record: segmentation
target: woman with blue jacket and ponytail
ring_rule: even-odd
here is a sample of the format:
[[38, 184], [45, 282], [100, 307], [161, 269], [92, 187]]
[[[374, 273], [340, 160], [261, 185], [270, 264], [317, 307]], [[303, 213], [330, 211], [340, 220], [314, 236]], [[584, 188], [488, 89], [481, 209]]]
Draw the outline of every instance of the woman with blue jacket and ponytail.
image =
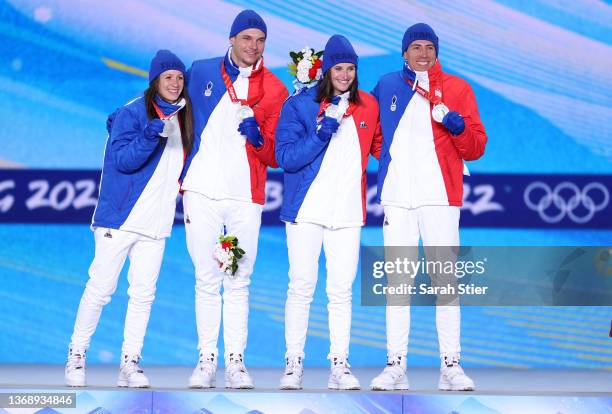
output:
[[151, 62], [149, 74], [149, 86], [142, 96], [130, 102], [109, 117], [109, 135], [105, 150], [99, 196], [92, 223], [95, 241], [95, 256], [89, 270], [89, 278], [78, 309], [65, 371], [65, 383], [70, 386], [85, 386], [85, 356], [102, 311], [116, 289], [119, 275], [128, 256], [130, 261], [128, 275], [129, 287], [128, 291], [129, 299], [125, 323], [118, 387], [149, 387], [149, 381], [138, 364], [159, 274], [166, 238], [170, 236], [179, 188], [179, 180], [185, 158], [191, 150], [193, 139], [192, 115], [189, 98], [184, 89], [185, 67], [179, 58], [167, 50], [159, 50]]
[[287, 241], [289, 260], [289, 284], [285, 311], [286, 367], [280, 383], [280, 389], [302, 389], [303, 360], [310, 306], [316, 286], [318, 273], [318, 261], [322, 246], [325, 252], [327, 273], [326, 288], [328, 299], [331, 373], [327, 384], [330, 389], [359, 389], [361, 385], [349, 369], [348, 359], [351, 319], [352, 285], [356, 275], [359, 256], [360, 232], [365, 220], [366, 167], [370, 153], [377, 157], [380, 151], [381, 139], [378, 104], [372, 96], [358, 89], [357, 70], [358, 57], [348, 39], [340, 35], [334, 35], [328, 41], [324, 51], [322, 69], [324, 76], [316, 87], [306, 88], [288, 99], [284, 105], [276, 133], [276, 156], [279, 166], [284, 169], [284, 189], [281, 218], [286, 224]]

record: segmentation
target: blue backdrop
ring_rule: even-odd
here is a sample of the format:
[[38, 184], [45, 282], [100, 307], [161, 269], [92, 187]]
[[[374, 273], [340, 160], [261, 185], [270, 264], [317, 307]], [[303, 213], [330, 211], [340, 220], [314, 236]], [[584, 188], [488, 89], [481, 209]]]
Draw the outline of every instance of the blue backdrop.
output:
[[[612, 241], [610, 195], [612, 177], [612, 8], [608, 2], [482, 1], [294, 1], [178, 1], [169, 6], [161, 0], [124, 1], [0, 0], [0, 110], [3, 115], [0, 139], [0, 362], [63, 363], [76, 310], [93, 254], [93, 239], [87, 224], [94, 204], [106, 135], [106, 115], [145, 90], [148, 64], [157, 49], [173, 49], [185, 62], [225, 53], [232, 18], [243, 8], [254, 8], [268, 23], [265, 62], [291, 89], [288, 51], [310, 46], [320, 51], [332, 33], [342, 33], [352, 40], [360, 57], [359, 78], [362, 89], [370, 90], [381, 74], [401, 68], [400, 41], [405, 28], [418, 21], [428, 22], [440, 36], [440, 58], [444, 69], [467, 79], [473, 86], [489, 139], [484, 158], [468, 164], [472, 174], [466, 181], [466, 194], [462, 217], [462, 244], [478, 245], [610, 245]], [[491, 307], [463, 309], [463, 346], [465, 364], [485, 366], [607, 368], [611, 367], [610, 308], [512, 308]], [[195, 363], [197, 357], [193, 303], [193, 268], [185, 248], [184, 229], [178, 225], [168, 243], [143, 355], [148, 363]], [[283, 314], [288, 268], [283, 226], [273, 225], [263, 227], [251, 293], [251, 314], [247, 365], [281, 366], [284, 351]], [[351, 360], [353, 364], [380, 365], [385, 361], [384, 309], [360, 306], [355, 298]], [[126, 303], [125, 277], [104, 313], [89, 354], [89, 361], [117, 363]], [[437, 342], [432, 308], [418, 308], [413, 312], [409, 364], [437, 365]], [[321, 270], [309, 328], [306, 364], [324, 365], [328, 344], [324, 274]], [[275, 171], [268, 184], [265, 223], [276, 225], [281, 188], [280, 171]], [[381, 244], [380, 207], [368, 202], [369, 225], [362, 233], [362, 244]], [[374, 174], [377, 163], [373, 159], [368, 170]], [[359, 279], [355, 284], [355, 297], [359, 297]]]

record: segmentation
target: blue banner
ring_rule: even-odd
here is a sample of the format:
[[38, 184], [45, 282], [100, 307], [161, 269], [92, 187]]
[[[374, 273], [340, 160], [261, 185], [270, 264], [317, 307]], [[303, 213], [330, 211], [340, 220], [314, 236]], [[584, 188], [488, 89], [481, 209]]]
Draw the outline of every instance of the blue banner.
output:
[[[612, 229], [612, 207], [610, 203], [610, 190], [612, 186], [612, 175], [551, 175], [529, 174], [479, 174], [474, 176], [465, 177], [461, 225], [467, 227], [559, 228], [592, 229]], [[90, 170], [54, 170], [0, 169], [0, 223], [89, 223], [97, 201], [100, 171]], [[266, 186], [267, 197], [262, 219], [264, 225], [281, 225], [279, 218], [283, 189], [282, 172], [273, 171], [268, 174]], [[369, 185], [366, 193], [367, 225], [382, 225], [382, 207], [374, 202], [377, 186]], [[182, 203], [178, 202], [177, 223], [182, 221]], [[375, 183], [375, 174], [368, 174], [368, 183]]]

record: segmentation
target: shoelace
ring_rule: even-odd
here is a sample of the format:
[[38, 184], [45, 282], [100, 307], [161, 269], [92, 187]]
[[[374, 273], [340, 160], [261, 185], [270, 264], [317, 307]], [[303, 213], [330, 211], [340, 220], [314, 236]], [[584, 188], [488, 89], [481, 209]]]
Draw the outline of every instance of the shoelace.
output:
[[78, 354], [73, 354], [69, 356], [68, 360], [67, 365], [69, 369], [83, 369], [84, 367], [84, 363], [85, 359], [84, 355]]
[[209, 357], [202, 354], [200, 354], [200, 358], [198, 363], [200, 370], [204, 371], [209, 374], [210, 374], [214, 373], [216, 368], [215, 360], [215, 356], [212, 352]]
[[387, 365], [388, 367], [395, 366], [401, 366], [402, 358], [402, 356], [400, 355], [391, 355], [393, 356], [389, 356], [387, 360]]
[[69, 355], [67, 365], [68, 369], [83, 369], [84, 367], [86, 356], [86, 351], [69, 349]]
[[237, 354], [236, 356], [232, 353], [229, 358], [228, 370], [232, 376], [240, 374], [247, 374], [247, 370], [243, 362], [243, 358], [241, 354]]
[[286, 358], [286, 364], [285, 375], [291, 375], [302, 367], [302, 358], [300, 357], [296, 357], [292, 358]]
[[121, 368], [127, 373], [125, 374], [139, 373], [143, 373], [144, 371], [140, 368], [138, 364], [142, 357], [138, 356], [125, 356], [124, 359], [125, 362], [123, 367]]
[[460, 360], [456, 357], [449, 358], [445, 356], [443, 362], [446, 367], [445, 374], [451, 380], [457, 376], [464, 375], [463, 369], [460, 365]]
[[347, 360], [334, 357], [333, 360], [333, 369], [334, 371], [338, 370], [338, 371], [342, 370], [342, 374], [349, 375], [351, 375], [350, 366]]

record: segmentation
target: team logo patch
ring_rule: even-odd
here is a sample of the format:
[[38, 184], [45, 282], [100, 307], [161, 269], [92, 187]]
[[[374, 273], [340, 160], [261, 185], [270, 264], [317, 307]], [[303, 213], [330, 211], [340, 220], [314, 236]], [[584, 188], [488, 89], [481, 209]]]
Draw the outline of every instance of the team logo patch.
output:
[[367, 126], [366, 122], [362, 120], [359, 125], [359, 128], [362, 129], [367, 128]]
[[204, 92], [204, 94], [206, 97], [210, 97], [212, 93], [213, 84], [212, 81], [209, 81]]
[[395, 112], [397, 108], [397, 97], [394, 95], [391, 100], [390, 111]]

